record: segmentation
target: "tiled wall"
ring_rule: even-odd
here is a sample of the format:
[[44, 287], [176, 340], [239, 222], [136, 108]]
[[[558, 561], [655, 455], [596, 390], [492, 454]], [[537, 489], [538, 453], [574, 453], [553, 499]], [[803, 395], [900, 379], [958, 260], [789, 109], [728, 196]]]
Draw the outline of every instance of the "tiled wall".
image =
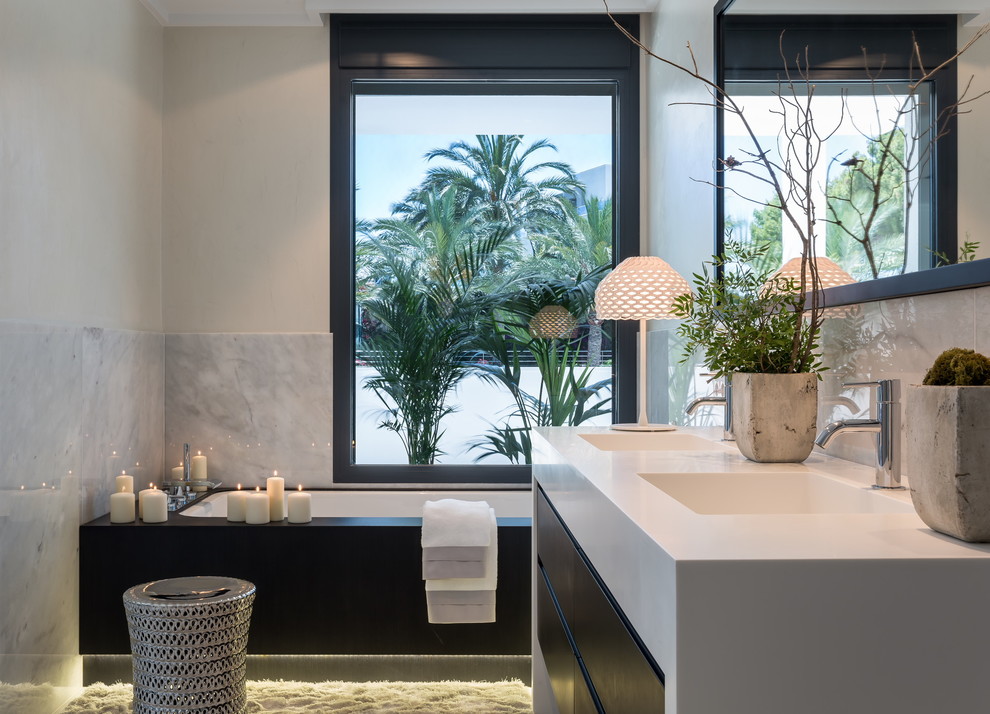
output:
[[[829, 367], [820, 386], [819, 428], [833, 419], [875, 416], [874, 406], [875, 398], [867, 388], [843, 389], [842, 382], [875, 380], [886, 378], [900, 379], [903, 385], [920, 383], [926, 370], [941, 352], [951, 347], [971, 348], [986, 354], [990, 351], [990, 287], [865, 303], [828, 317], [823, 327], [823, 350], [825, 364]], [[850, 434], [837, 439], [827, 453], [871, 465], [874, 459], [873, 437], [868, 434]], [[829, 402], [836, 397], [849, 397], [860, 407], [854, 415], [847, 406], [835, 406]], [[905, 464], [905, 471], [910, 477], [910, 465]]]
[[172, 465], [180, 464], [183, 443], [189, 443], [193, 454], [199, 451], [207, 455], [209, 477], [229, 487], [240, 483], [246, 487], [265, 486], [265, 479], [277, 469], [289, 487], [324, 488], [331, 484], [332, 373], [332, 335], [326, 333], [282, 334], [186, 333], [165, 336], [166, 427], [165, 436], [167, 462]]
[[106, 512], [114, 475], [124, 469], [157, 481], [162, 467], [163, 402], [162, 334], [0, 321], [0, 574], [0, 682], [30, 682], [69, 686], [78, 682], [80, 670], [77, 635], [78, 524]]

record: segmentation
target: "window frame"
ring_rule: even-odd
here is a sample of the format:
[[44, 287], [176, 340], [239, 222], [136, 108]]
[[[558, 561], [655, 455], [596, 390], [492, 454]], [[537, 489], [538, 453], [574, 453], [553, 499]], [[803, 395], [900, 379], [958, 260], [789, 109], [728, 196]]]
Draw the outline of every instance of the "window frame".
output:
[[[639, 252], [639, 84], [640, 60], [637, 49], [603, 16], [567, 16], [339, 15], [330, 17], [330, 86], [331, 324], [335, 391], [333, 403], [333, 480], [335, 484], [448, 487], [511, 487], [531, 484], [531, 467], [525, 465], [463, 464], [354, 464], [354, 223], [354, 88], [405, 84], [409, 91], [466, 84], [492, 91], [509, 87], [544, 94], [575, 93], [583, 87], [606, 87], [615, 96], [613, 191], [616, 209], [613, 236], [613, 264]], [[618, 421], [633, 419], [636, 410], [635, 325], [627, 321], [615, 323], [613, 333], [613, 416]], [[617, 16], [626, 28], [638, 35], [639, 16]]]
[[[886, 49], [910, 40], [912, 30], [917, 31], [919, 45], [925, 55], [926, 66], [935, 66], [955, 53], [958, 20], [956, 15], [734, 15], [727, 12], [733, 4], [732, 0], [722, 0], [715, 5], [715, 52], [716, 82], [723, 88], [726, 82], [773, 80], [780, 71], [777, 38], [785, 25], [795, 45], [812, 47], [812, 62], [817, 65], [812, 68], [812, 78], [821, 81], [862, 79], [862, 62], [858, 50], [862, 43], [872, 51], [871, 43], [858, 40], [851, 32], [869, 32]], [[829, 288], [823, 291], [825, 306], [836, 306], [990, 285], [990, 258], [968, 263], [960, 263]], [[954, 117], [949, 120], [949, 132], [939, 140], [932, 158], [932, 249], [947, 255], [956, 255], [958, 236], [958, 125]], [[956, 101], [958, 89], [957, 63], [953, 62], [934, 78], [932, 92], [936, 112]], [[726, 51], [732, 52], [732, 33], [753, 30], [775, 37], [771, 47], [755, 52], [749, 47], [748, 57], [731, 59]], [[902, 50], [894, 49], [883, 74], [883, 80], [905, 79], [909, 64]], [[724, 213], [723, 191], [717, 189], [715, 199], [716, 224], [715, 247], [720, 255], [723, 249], [723, 236], [719, 229]], [[715, 156], [723, 155], [723, 116], [720, 110], [716, 112]], [[715, 171], [714, 183], [722, 189], [722, 173]], [[777, 56], [776, 68], [765, 58]], [[833, 41], [822, 43], [820, 37], [828, 37]], [[815, 41], [805, 39], [813, 34]]]

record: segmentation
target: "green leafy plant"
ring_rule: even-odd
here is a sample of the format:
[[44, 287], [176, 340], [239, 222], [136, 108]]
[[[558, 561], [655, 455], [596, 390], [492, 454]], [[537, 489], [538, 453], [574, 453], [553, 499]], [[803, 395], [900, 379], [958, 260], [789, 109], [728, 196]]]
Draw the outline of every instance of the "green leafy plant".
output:
[[930, 251], [936, 259], [935, 267], [940, 267], [951, 264], [954, 262], [960, 263], [971, 262], [975, 260], [980, 245], [979, 241], [966, 240], [958, 251], [958, 257], [956, 261], [951, 260], [946, 253], [932, 250]]
[[956, 348], [951, 348], [940, 354], [926, 374], [922, 384], [940, 386], [977, 386], [990, 385], [990, 359], [985, 356], [970, 349]]
[[674, 314], [683, 320], [677, 334], [685, 339], [685, 362], [698, 350], [704, 354], [704, 362], [717, 377], [725, 377], [734, 372], [769, 373], [818, 373], [824, 370], [818, 352], [818, 328], [807, 324], [804, 317], [805, 297], [792, 279], [775, 277], [771, 271], [754, 267], [762, 264], [765, 247], [744, 246], [735, 241], [726, 241], [725, 255], [704, 263], [701, 272], [693, 275], [694, 293], [681, 296], [674, 303]]

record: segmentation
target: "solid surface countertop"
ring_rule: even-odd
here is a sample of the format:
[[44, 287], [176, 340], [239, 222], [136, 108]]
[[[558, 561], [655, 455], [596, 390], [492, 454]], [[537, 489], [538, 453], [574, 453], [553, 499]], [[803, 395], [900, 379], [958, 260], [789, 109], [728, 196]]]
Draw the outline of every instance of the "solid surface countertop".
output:
[[[710, 448], [688, 451], [605, 451], [581, 438], [581, 434], [617, 434], [606, 427], [559, 427], [537, 429], [537, 478], [556, 499], [574, 499], [578, 493], [607, 499], [675, 561], [714, 560], [835, 559], [925, 559], [990, 558], [990, 544], [966, 543], [930, 530], [910, 507], [909, 491], [880, 492], [872, 488], [874, 469], [815, 452], [802, 464], [760, 464], [745, 459], [733, 443], [718, 441], [721, 429], [683, 427], [672, 433], [696, 435], [710, 440]], [[769, 473], [815, 473], [869, 492], [871, 497], [897, 500], [908, 505], [904, 513], [723, 514], [698, 514], [640, 476], [645, 473]], [[546, 468], [553, 463], [567, 463], [571, 468], [566, 470]], [[662, 438], [662, 434], [638, 434], [623, 432], [632, 436]]]

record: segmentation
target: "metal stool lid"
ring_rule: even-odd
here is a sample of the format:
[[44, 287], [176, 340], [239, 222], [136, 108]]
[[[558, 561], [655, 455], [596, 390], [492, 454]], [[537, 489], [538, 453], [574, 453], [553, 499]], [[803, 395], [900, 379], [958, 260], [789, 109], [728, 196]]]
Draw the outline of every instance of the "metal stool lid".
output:
[[254, 592], [255, 586], [247, 581], [228, 577], [208, 576], [192, 576], [153, 581], [132, 587], [123, 594], [125, 602], [148, 604], [163, 606], [230, 601], [244, 597]]

